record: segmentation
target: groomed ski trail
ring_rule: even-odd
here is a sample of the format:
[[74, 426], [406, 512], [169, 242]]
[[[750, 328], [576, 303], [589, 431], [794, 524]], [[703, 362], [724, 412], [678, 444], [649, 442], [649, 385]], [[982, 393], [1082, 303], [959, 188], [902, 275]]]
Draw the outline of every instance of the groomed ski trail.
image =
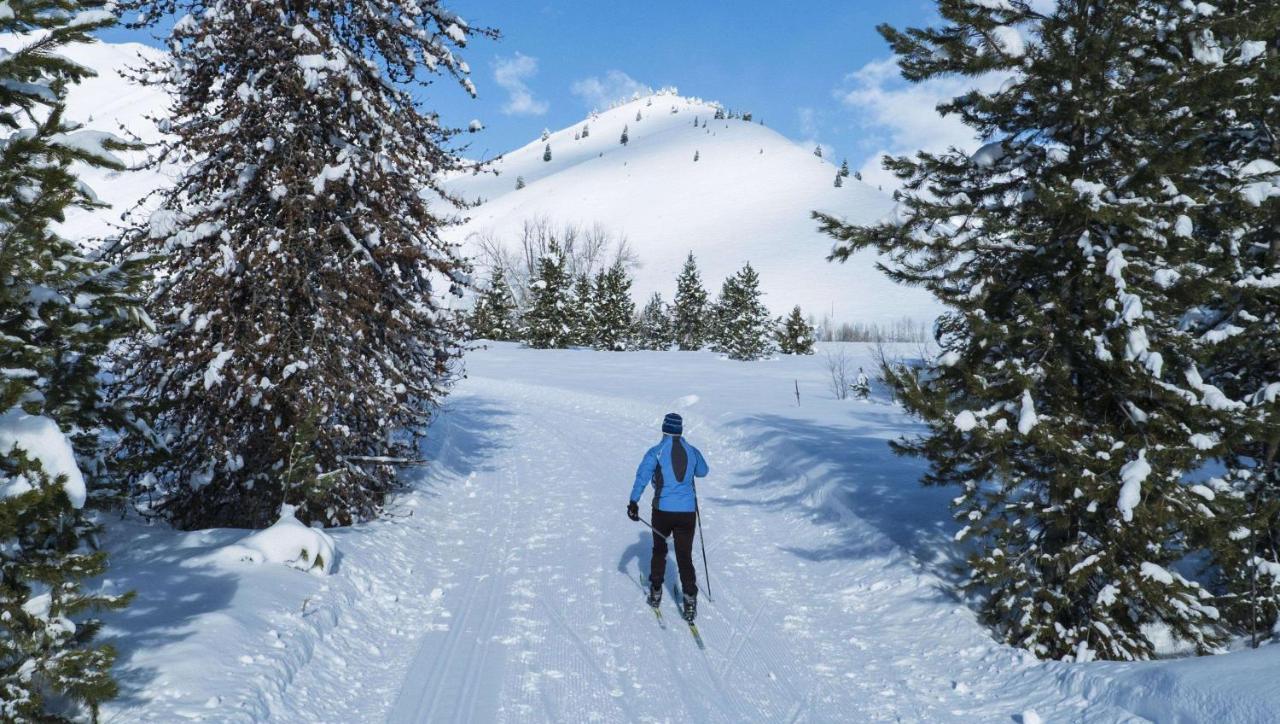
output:
[[[714, 599], [700, 599], [698, 626], [707, 648], [700, 651], [674, 607], [676, 572], [673, 556], [668, 565], [664, 631], [645, 604], [641, 582], [649, 569], [649, 529], [625, 519], [625, 502], [640, 454], [659, 437], [658, 422], [670, 406], [474, 375], [461, 386], [436, 428], [436, 444], [463, 485], [437, 480], [438, 497], [419, 510], [453, 551], [443, 602], [453, 619], [422, 636], [387, 715], [387, 722], [461, 722], [600, 721], [604, 722], [1007, 721], [1034, 701], [1044, 711], [1074, 711], [1082, 720], [1123, 721], [1124, 715], [1058, 691], [1052, 669], [991, 641], [961, 604], [939, 605], [946, 588], [900, 547], [861, 521], [837, 477], [815, 486], [809, 476], [826, 477], [822, 466], [794, 470], [794, 479], [756, 487], [764, 462], [754, 441], [701, 420], [689, 434], [712, 464], [712, 476], [698, 484], [707, 521]], [[858, 542], [838, 555], [820, 554], [843, 536]], [[467, 418], [472, 407], [497, 411], [481, 424]]]

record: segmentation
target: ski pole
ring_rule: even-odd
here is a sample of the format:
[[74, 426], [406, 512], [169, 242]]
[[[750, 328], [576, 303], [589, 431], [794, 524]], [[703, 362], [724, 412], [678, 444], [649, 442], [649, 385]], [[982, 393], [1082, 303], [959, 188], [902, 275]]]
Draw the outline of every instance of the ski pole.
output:
[[648, 527], [655, 533], [661, 536], [665, 539], [670, 537], [674, 534], [673, 530], [671, 534], [663, 534], [651, 525], [649, 521], [645, 520], [642, 516], [637, 519]]
[[707, 594], [708, 599], [712, 598], [711, 594], [710, 579], [705, 547], [705, 536], [701, 522], [700, 509], [697, 499], [696, 484], [694, 484], [693, 488], [695, 500], [695, 513], [704, 564], [703, 572], [706, 580]]

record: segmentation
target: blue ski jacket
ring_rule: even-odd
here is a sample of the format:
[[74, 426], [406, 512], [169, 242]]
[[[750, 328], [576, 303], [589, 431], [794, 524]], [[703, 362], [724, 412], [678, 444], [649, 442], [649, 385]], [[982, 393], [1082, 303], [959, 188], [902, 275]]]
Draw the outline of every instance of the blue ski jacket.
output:
[[701, 452], [678, 436], [666, 435], [660, 443], [647, 451], [638, 468], [630, 499], [638, 503], [646, 486], [652, 481], [654, 487], [653, 508], [669, 512], [694, 512], [696, 508], [694, 477], [706, 477], [709, 472], [709, 467]]

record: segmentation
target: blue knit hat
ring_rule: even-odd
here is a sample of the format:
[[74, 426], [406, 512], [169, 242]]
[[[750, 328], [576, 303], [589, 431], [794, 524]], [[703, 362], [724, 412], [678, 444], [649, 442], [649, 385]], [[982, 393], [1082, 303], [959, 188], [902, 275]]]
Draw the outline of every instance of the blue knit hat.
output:
[[681, 416], [676, 413], [670, 413], [665, 416], [662, 427], [662, 433], [678, 436], [682, 434], [683, 421]]

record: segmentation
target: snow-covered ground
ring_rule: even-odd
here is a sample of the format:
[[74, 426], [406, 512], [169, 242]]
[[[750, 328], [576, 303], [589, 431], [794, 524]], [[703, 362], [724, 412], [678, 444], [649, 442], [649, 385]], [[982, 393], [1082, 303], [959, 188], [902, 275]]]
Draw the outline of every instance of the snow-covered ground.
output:
[[[426, 447], [427, 468], [411, 471], [386, 520], [331, 532], [340, 553], [327, 576], [229, 553], [245, 531], [178, 532], [129, 520], [111, 525], [112, 586], [139, 590], [138, 602], [112, 619], [107, 633], [121, 650], [122, 697], [109, 706], [104, 721], [331, 722], [569, 721], [638, 722], [870, 721], [957, 722], [1273, 721], [1279, 708], [1280, 646], [1210, 658], [1134, 664], [1041, 662], [995, 642], [951, 590], [949, 492], [918, 486], [919, 463], [894, 457], [885, 442], [914, 428], [878, 388], [871, 402], [837, 401], [826, 387], [823, 356], [735, 364], [708, 353], [535, 351], [501, 343], [469, 356], [468, 377], [451, 397]], [[625, 518], [626, 500], [640, 455], [658, 439], [661, 416], [672, 409], [685, 415], [687, 436], [707, 454], [712, 474], [700, 484], [711, 580], [698, 619], [707, 650], [699, 651], [667, 596], [665, 631], [644, 604], [641, 584], [651, 548], [646, 530]], [[867, 349], [851, 345], [863, 366], [871, 367]]]

